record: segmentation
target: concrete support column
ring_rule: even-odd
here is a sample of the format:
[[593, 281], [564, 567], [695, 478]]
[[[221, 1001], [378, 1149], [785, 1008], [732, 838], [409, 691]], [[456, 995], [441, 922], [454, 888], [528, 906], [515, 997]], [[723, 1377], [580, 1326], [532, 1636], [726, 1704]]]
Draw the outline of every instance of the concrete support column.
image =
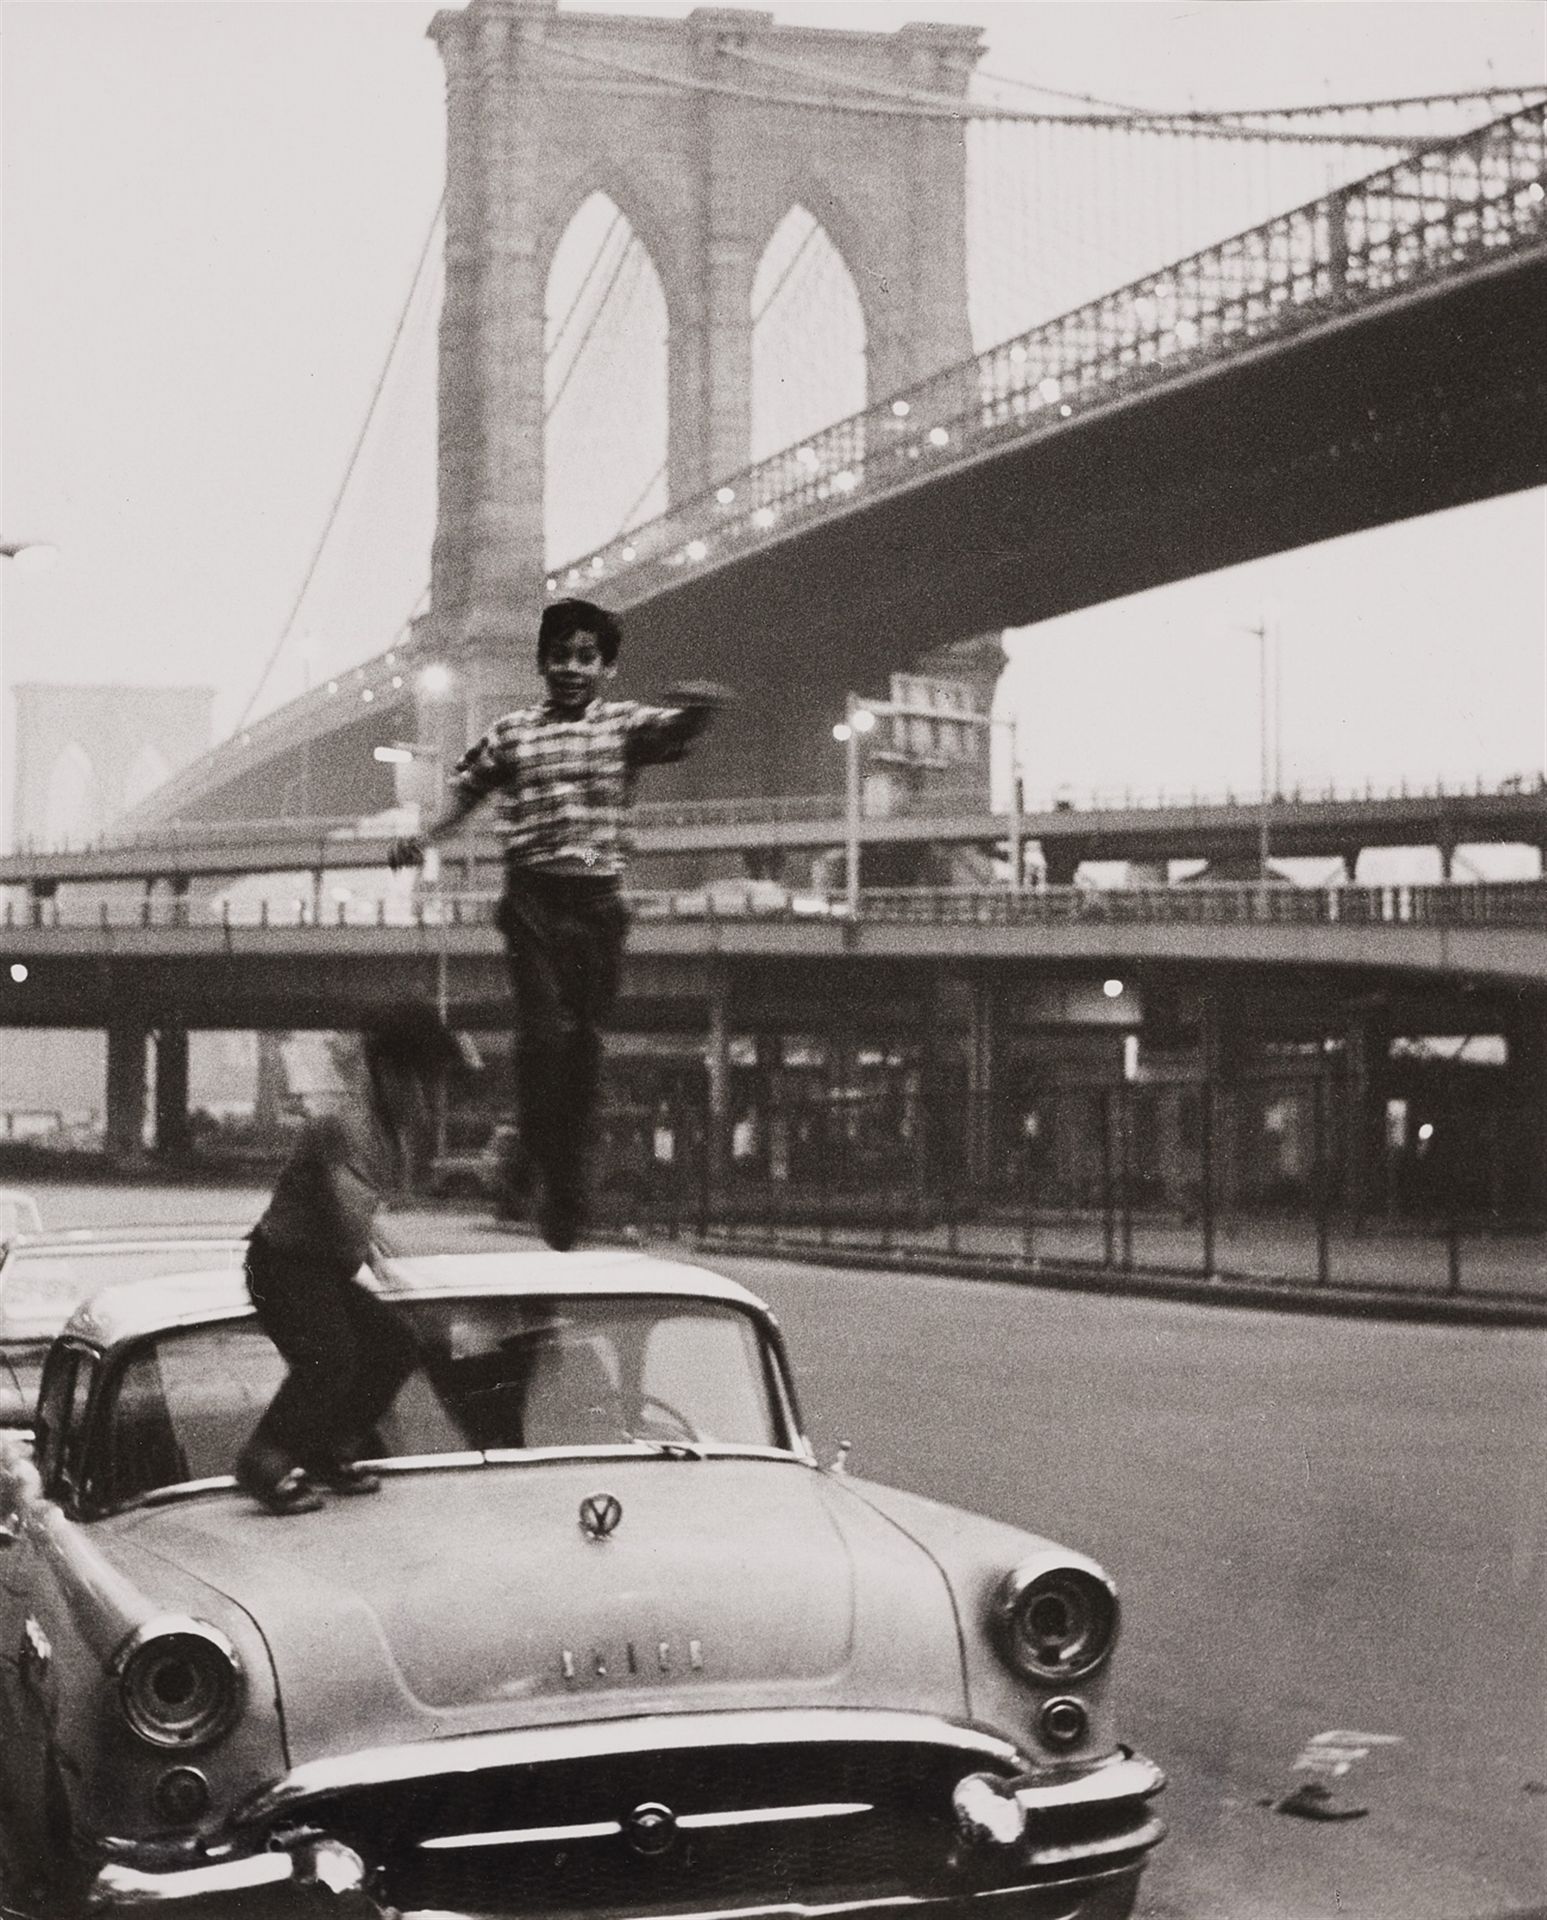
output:
[[1539, 1221], [1547, 1212], [1547, 1003], [1534, 996], [1522, 1006], [1519, 1019], [1510, 1027], [1507, 1107], [1504, 1118], [1506, 1138], [1519, 1138], [1518, 1159], [1511, 1155], [1503, 1171], [1509, 1211], [1520, 1211]]
[[288, 1095], [288, 1081], [282, 1049], [283, 1037], [279, 1032], [259, 1031], [256, 1036], [257, 1052], [256, 1083], [254, 1097], [254, 1123], [260, 1136], [277, 1136], [281, 1128], [284, 1103]]
[[705, 1147], [713, 1191], [721, 1191], [726, 1177], [730, 1120], [729, 986], [723, 969], [716, 967], [712, 976], [707, 997], [707, 1026], [705, 1056], [708, 1094], [707, 1105], [708, 1136]]
[[[668, 494], [675, 506], [749, 464], [751, 445], [751, 288], [757, 260], [747, 225], [745, 182], [747, 162], [745, 124], [732, 102], [706, 91], [695, 102], [692, 193], [697, 203], [697, 229], [683, 249], [684, 281], [673, 288], [668, 374]], [[694, 70], [707, 84], [743, 83], [745, 69], [718, 46], [728, 26], [723, 14], [706, 9], [688, 20]]]
[[[705, 471], [699, 489], [709, 486], [749, 464], [751, 446], [751, 290], [754, 268], [750, 244], [738, 235], [711, 230], [706, 246], [706, 274], [699, 327], [704, 357], [702, 372]], [[680, 395], [672, 395], [671, 440], [674, 445], [680, 432]]]
[[440, 398], [440, 513], [434, 552], [434, 628], [437, 642], [451, 654], [474, 654], [478, 669], [467, 698], [471, 725], [510, 701], [481, 683], [527, 664], [543, 597], [544, 293], [538, 242], [539, 208], [532, 203], [542, 181], [541, 42], [552, 23], [551, 10], [505, 2], [437, 16], [434, 31], [446, 67], [448, 98], [447, 292], [442, 322]]
[[147, 1026], [143, 1018], [131, 1012], [118, 1015], [108, 1027], [105, 1099], [105, 1147], [112, 1160], [134, 1160], [143, 1154], [147, 1083]]
[[979, 976], [973, 980], [970, 1001], [970, 1024], [967, 1036], [967, 1110], [964, 1120], [967, 1183], [979, 1192], [990, 1184], [993, 1172], [993, 1112], [997, 1034], [997, 996], [992, 979]]
[[1376, 1116], [1371, 1112], [1368, 1021], [1363, 1015], [1351, 1014], [1344, 1031], [1344, 1134], [1342, 1196], [1345, 1207], [1355, 1220], [1364, 1218], [1370, 1203], [1370, 1145], [1374, 1132]]
[[[898, 216], [872, 237], [874, 252], [850, 264], [860, 268], [861, 298], [866, 310], [868, 386], [872, 402], [970, 358], [972, 346], [966, 291], [965, 145], [963, 124], [956, 121], [919, 118], [892, 131]], [[891, 50], [895, 84], [937, 95], [964, 97], [981, 51], [979, 27], [910, 21], [896, 34]], [[963, 378], [961, 402], [970, 405], [975, 396], [970, 378]], [[867, 286], [864, 268], [879, 269], [884, 285]]]
[[1078, 849], [1056, 840], [1049, 840], [1042, 843], [1043, 856], [1048, 886], [1068, 886], [1073, 884], [1082, 856]]
[[474, 465], [479, 423], [479, 398], [472, 365], [478, 310], [480, 197], [476, 190], [475, 157], [478, 135], [477, 97], [471, 81], [474, 65], [464, 19], [441, 14], [432, 25], [429, 36], [436, 41], [445, 68], [447, 141], [443, 299], [439, 327], [438, 431], [438, 516], [432, 551], [433, 625], [440, 643], [446, 646], [466, 603], [470, 535], [469, 510], [474, 494]]
[[180, 1018], [166, 1015], [156, 1028], [155, 1121], [154, 1144], [157, 1155], [171, 1159], [185, 1158], [189, 1145], [189, 1038], [186, 1026]]
[[973, 1146], [975, 1015], [971, 983], [947, 966], [941, 966], [934, 977], [925, 1047], [923, 1107], [928, 1184], [949, 1201], [970, 1181], [975, 1150]]

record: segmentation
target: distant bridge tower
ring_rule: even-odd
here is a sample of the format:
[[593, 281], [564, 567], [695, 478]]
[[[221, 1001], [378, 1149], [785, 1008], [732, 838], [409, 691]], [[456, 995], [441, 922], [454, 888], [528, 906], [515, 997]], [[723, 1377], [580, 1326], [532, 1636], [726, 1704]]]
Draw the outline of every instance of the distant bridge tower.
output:
[[118, 818], [211, 744], [214, 688], [38, 683], [22, 683], [14, 687], [15, 734], [12, 836], [17, 847], [85, 846], [97, 838]]
[[791, 208], [802, 205], [821, 222], [852, 276], [863, 313], [869, 394], [877, 398], [969, 357], [963, 121], [844, 110], [905, 89], [963, 98], [980, 51], [977, 26], [913, 23], [892, 34], [774, 26], [771, 14], [702, 7], [682, 20], [559, 12], [555, 0], [473, 0], [464, 10], [437, 14], [430, 29], [445, 63], [448, 98], [446, 286], [441, 328], [438, 522], [433, 555], [432, 634], [472, 682], [467, 718], [476, 724], [522, 686], [544, 587], [544, 300], [553, 254], [575, 212], [597, 190], [611, 198], [648, 250], [662, 284], [668, 320], [667, 481], [673, 503], [694, 495], [750, 461], [753, 279], [770, 237]]

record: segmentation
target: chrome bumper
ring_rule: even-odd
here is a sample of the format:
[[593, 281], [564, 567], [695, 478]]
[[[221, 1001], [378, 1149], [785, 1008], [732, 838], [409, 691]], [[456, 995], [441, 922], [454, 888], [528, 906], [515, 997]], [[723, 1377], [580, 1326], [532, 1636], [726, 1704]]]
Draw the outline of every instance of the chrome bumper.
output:
[[965, 1851], [1001, 1873], [1008, 1861], [1039, 1876], [1131, 1859], [1141, 1863], [1165, 1835], [1165, 1824], [1150, 1812], [1148, 1802], [1165, 1787], [1165, 1773], [1142, 1755], [1127, 1752], [1048, 1780], [1007, 1781], [988, 1774], [969, 1775], [957, 1785], [953, 1807]]
[[305, 1839], [290, 1850], [275, 1850], [160, 1870], [148, 1870], [111, 1862], [99, 1870], [88, 1893], [88, 1908], [99, 1911], [170, 1905], [192, 1900], [214, 1901], [258, 1890], [289, 1886], [329, 1891], [336, 1894], [361, 1892], [366, 1878], [366, 1867], [354, 1850], [330, 1838]]
[[[88, 1902], [98, 1913], [221, 1899], [264, 1889], [317, 1889], [364, 1895], [370, 1868], [350, 1846], [304, 1825], [307, 1805], [340, 1788], [466, 1775], [491, 1765], [641, 1749], [706, 1748], [827, 1738], [927, 1741], [992, 1765], [1025, 1760], [1002, 1740], [924, 1715], [822, 1710], [801, 1714], [756, 1712], [617, 1722], [455, 1738], [410, 1748], [380, 1749], [299, 1768], [248, 1802], [243, 1823], [252, 1836], [289, 1824], [290, 1844], [138, 1865], [123, 1855], [99, 1869]], [[1052, 1777], [980, 1772], [963, 1777], [954, 1794], [961, 1886], [925, 1893], [811, 1903], [750, 1901], [674, 1920], [828, 1920], [829, 1916], [885, 1914], [1009, 1904], [1019, 1920], [1037, 1920], [1046, 1896], [1059, 1895], [1046, 1912], [1101, 1920], [1128, 1911], [1122, 1899], [1165, 1830], [1146, 1804], [1165, 1784], [1164, 1774], [1145, 1758], [1125, 1751], [1092, 1765], [1066, 1769]], [[448, 1920], [481, 1920], [474, 1912]]]

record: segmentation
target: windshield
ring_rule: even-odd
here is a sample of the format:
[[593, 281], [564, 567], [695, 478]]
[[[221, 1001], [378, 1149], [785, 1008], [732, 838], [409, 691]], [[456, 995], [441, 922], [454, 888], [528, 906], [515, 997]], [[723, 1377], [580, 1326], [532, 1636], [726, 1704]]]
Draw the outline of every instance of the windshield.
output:
[[175, 1274], [240, 1266], [245, 1248], [241, 1242], [224, 1239], [207, 1239], [152, 1246], [115, 1244], [44, 1247], [13, 1246], [0, 1265], [0, 1341], [49, 1339], [60, 1330], [78, 1305], [106, 1285]]
[[[687, 1458], [718, 1449], [788, 1449], [794, 1444], [774, 1358], [754, 1317], [737, 1307], [681, 1298], [481, 1297], [394, 1302], [415, 1333], [422, 1362], [361, 1452], [374, 1460], [501, 1450], [630, 1448]], [[168, 1485], [229, 1474], [239, 1449], [285, 1374], [284, 1362], [253, 1320], [239, 1320], [164, 1333], [138, 1347], [108, 1390], [98, 1492], [112, 1505]]]

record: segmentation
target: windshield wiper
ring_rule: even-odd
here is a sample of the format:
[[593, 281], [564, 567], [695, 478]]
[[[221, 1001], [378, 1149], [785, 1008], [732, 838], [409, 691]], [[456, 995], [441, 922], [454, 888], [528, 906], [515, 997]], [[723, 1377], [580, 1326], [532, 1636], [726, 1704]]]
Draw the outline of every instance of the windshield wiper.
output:
[[675, 1459], [691, 1459], [701, 1461], [707, 1457], [704, 1447], [698, 1443], [682, 1439], [667, 1439], [630, 1433], [626, 1436], [630, 1442], [650, 1449], [660, 1457]]

